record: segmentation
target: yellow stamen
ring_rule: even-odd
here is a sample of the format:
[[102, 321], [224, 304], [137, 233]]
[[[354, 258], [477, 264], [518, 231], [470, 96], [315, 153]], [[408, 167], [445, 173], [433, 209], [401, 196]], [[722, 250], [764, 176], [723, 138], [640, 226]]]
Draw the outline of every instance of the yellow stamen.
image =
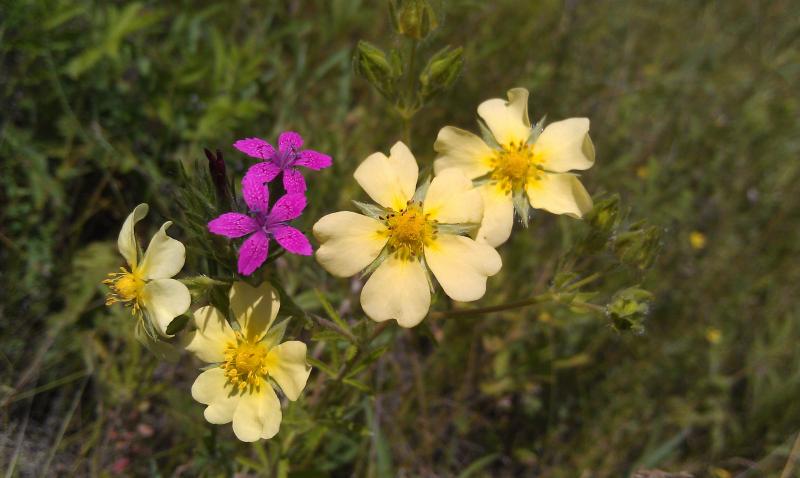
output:
[[428, 215], [423, 213], [422, 204], [409, 201], [406, 207], [398, 212], [390, 213], [385, 219], [389, 237], [388, 243], [394, 253], [407, 260], [422, 255], [423, 247], [436, 237], [435, 222], [428, 219]]
[[251, 393], [259, 391], [264, 377], [268, 374], [267, 348], [261, 343], [249, 341], [237, 332], [237, 342], [226, 345], [225, 356], [225, 362], [221, 365], [229, 383], [241, 393], [249, 388]]
[[492, 169], [491, 179], [507, 193], [515, 190], [524, 188], [529, 182], [539, 179], [541, 168], [534, 153], [534, 146], [523, 142], [516, 143], [512, 141], [498, 150], [490, 161]]
[[134, 314], [139, 314], [145, 281], [136, 270], [130, 271], [123, 267], [121, 267], [120, 272], [108, 274], [108, 279], [103, 281], [111, 290], [108, 294], [106, 300], [106, 305], [109, 306], [115, 303], [120, 302], [133, 308]]

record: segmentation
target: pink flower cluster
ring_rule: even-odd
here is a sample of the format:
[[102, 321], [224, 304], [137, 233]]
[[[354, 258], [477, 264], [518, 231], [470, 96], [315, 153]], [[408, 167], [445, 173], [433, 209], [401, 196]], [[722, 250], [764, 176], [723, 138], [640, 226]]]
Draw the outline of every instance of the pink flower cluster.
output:
[[[229, 212], [221, 215], [208, 223], [209, 232], [229, 238], [247, 237], [239, 248], [238, 273], [249, 276], [262, 265], [268, 256], [271, 237], [288, 252], [300, 255], [311, 255], [313, 250], [307, 236], [287, 223], [300, 216], [307, 204], [305, 179], [298, 168], [303, 167], [314, 170], [319, 170], [329, 167], [332, 163], [331, 157], [313, 150], [302, 150], [303, 140], [299, 133], [288, 131], [279, 136], [277, 150], [268, 142], [258, 138], [241, 139], [234, 144], [235, 148], [251, 157], [262, 160], [249, 168], [242, 181], [242, 194], [250, 213]], [[268, 183], [282, 176], [283, 189], [287, 193], [271, 204]]]

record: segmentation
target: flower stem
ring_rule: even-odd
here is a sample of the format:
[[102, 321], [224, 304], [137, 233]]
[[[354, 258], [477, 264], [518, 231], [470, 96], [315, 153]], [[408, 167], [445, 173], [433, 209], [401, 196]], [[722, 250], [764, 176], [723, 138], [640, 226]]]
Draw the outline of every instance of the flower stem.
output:
[[568, 301], [562, 300], [558, 293], [548, 292], [524, 300], [493, 306], [479, 308], [461, 309], [431, 312], [429, 316], [432, 320], [449, 317], [469, 317], [522, 308], [550, 301], [574, 307], [584, 308], [597, 313], [605, 313], [605, 308], [598, 305], [572, 299]]

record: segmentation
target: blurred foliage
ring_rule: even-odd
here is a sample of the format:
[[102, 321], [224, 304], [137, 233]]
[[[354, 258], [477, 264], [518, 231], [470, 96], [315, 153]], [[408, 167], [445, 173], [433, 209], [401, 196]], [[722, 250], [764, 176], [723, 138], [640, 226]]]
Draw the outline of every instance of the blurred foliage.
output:
[[[188, 391], [199, 364], [184, 355], [177, 364], [159, 362], [132, 337], [132, 322], [123, 309], [104, 307], [100, 279], [120, 264], [113, 244], [123, 218], [139, 201], [151, 203], [150, 233], [162, 218], [175, 218], [182, 241], [201, 233], [202, 217], [182, 217], [182, 203], [213, 198], [213, 183], [189, 196], [181, 186], [206, 165], [203, 148], [223, 150], [229, 174], [240, 176], [246, 161], [228, 145], [240, 137], [257, 135], [272, 140], [284, 129], [300, 130], [309, 145], [334, 156], [334, 167], [314, 176], [304, 229], [325, 212], [346, 208], [360, 193], [350, 174], [366, 154], [387, 148], [402, 135], [403, 124], [366, 82], [353, 77], [352, 57], [359, 38], [405, 52], [405, 39], [391, 37], [387, 4], [354, 0], [194, 2], [1, 1], [0, 10], [0, 456], [5, 471], [24, 476], [108, 474], [214, 476], [237, 472], [283, 476], [624, 476], [636, 470], [686, 471], [699, 476], [778, 476], [792, 470], [789, 455], [800, 426], [800, 307], [795, 296], [800, 278], [800, 94], [800, 57], [795, 2], [742, 0], [724, 2], [451, 0], [432, 11], [438, 27], [420, 45], [419, 58], [429, 58], [447, 45], [463, 46], [464, 69], [454, 86], [414, 117], [414, 149], [422, 165], [430, 165], [434, 135], [446, 124], [473, 129], [478, 102], [520, 85], [532, 90], [531, 118], [590, 117], [598, 162], [582, 179], [595, 197], [616, 192], [585, 223], [539, 213], [500, 250], [507, 267], [491, 280], [482, 307], [518, 300], [585, 280], [583, 271], [610, 266], [589, 292], [576, 291], [570, 301], [606, 300], [611, 321], [639, 328], [642, 312], [648, 312], [642, 335], [618, 333], [584, 308], [555, 303], [475, 317], [429, 318], [417, 330], [377, 329], [358, 311], [357, 283], [331, 278], [309, 259], [280, 256], [271, 268], [304, 316], [289, 333], [309, 342], [315, 368], [304, 397], [284, 411], [283, 431], [273, 440], [249, 446], [235, 441], [229, 428], [207, 425]], [[230, 256], [228, 246], [207, 237], [187, 243]], [[573, 245], [591, 258], [568, 263]], [[652, 299], [635, 288], [613, 295], [633, 282], [654, 293]], [[196, 277], [200, 294], [215, 286]]]

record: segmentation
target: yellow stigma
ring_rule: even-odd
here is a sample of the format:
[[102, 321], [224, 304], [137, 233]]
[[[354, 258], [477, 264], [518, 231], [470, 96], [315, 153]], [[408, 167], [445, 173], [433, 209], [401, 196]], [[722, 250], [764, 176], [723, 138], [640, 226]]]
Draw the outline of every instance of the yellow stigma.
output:
[[123, 267], [120, 272], [108, 274], [108, 279], [103, 281], [111, 290], [107, 296], [106, 301], [106, 305], [111, 305], [117, 302], [123, 303], [127, 306], [133, 307], [134, 313], [138, 313], [140, 308], [140, 304], [145, 284], [145, 282], [135, 270], [129, 271]]
[[498, 150], [490, 161], [491, 166], [493, 170], [491, 174], [491, 179], [507, 192], [524, 188], [526, 184], [530, 181], [538, 179], [540, 170], [537, 164], [534, 153], [534, 146], [523, 142], [516, 143], [512, 141]]
[[262, 382], [262, 378], [267, 374], [268, 368], [267, 358], [268, 350], [263, 344], [249, 341], [237, 333], [237, 343], [228, 343], [225, 352], [225, 362], [221, 365], [230, 384], [241, 392], [249, 387], [251, 392], [259, 390]]
[[421, 204], [415, 203], [409, 201], [406, 207], [398, 212], [392, 212], [384, 219], [388, 229], [389, 239], [388, 243], [394, 252], [404, 259], [410, 259], [422, 254], [424, 245], [428, 244], [435, 236], [435, 221], [430, 221], [423, 212]]

